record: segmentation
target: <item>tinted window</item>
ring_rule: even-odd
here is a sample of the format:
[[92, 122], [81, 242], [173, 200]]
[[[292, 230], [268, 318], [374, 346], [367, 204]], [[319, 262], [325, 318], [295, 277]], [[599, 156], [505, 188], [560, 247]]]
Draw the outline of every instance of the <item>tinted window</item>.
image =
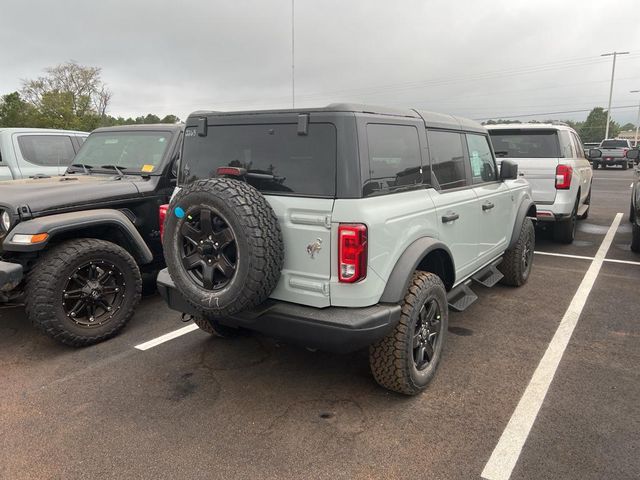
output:
[[222, 166], [241, 167], [248, 171], [247, 181], [258, 189], [264, 192], [284, 194], [291, 193], [314, 196], [334, 196], [336, 180], [336, 130], [332, 124], [309, 124], [308, 135], [297, 135], [297, 124], [274, 124], [209, 126], [207, 136], [201, 137], [194, 133], [195, 127], [188, 128], [185, 134], [183, 154], [181, 162], [185, 169], [181, 181], [189, 183], [197, 179], [214, 177], [218, 168]]
[[428, 143], [432, 169], [434, 177], [434, 183], [437, 182], [441, 189], [448, 189], [462, 187], [468, 185], [465, 169], [465, 160], [461, 134], [451, 132], [431, 131], [427, 131]]
[[550, 130], [537, 129], [533, 130], [513, 129], [500, 130], [490, 130], [491, 140], [497, 157], [522, 158], [554, 158], [561, 157], [557, 133], [556, 129]]
[[365, 183], [363, 191], [364, 196], [378, 193], [389, 192], [402, 188], [422, 183], [422, 175], [420, 149], [417, 129], [412, 126], [376, 124], [367, 124], [367, 134], [369, 154], [369, 180]]
[[100, 132], [91, 134], [83, 144], [73, 163], [84, 164], [97, 168], [106, 165], [115, 165], [130, 172], [141, 171], [147, 173], [157, 172], [172, 135], [170, 132], [143, 131], [115, 131], [111, 132]]
[[470, 134], [466, 134], [467, 144], [470, 162], [473, 183], [479, 183], [497, 181], [497, 170], [496, 166], [487, 137], [482, 135]]
[[74, 157], [75, 153], [70, 136], [58, 135], [22, 135], [18, 137], [18, 142], [23, 158], [30, 163], [41, 166], [67, 166]]
[[599, 145], [603, 148], [627, 148], [628, 144], [626, 140], [605, 140]]

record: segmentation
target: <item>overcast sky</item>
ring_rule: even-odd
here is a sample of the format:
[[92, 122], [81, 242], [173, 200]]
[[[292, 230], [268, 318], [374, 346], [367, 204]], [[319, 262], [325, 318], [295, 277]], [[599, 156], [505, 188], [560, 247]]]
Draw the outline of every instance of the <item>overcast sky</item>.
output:
[[[613, 106], [638, 105], [640, 95], [628, 91], [640, 88], [640, 8], [638, 0], [526, 0], [484, 1], [295, 0], [295, 80], [296, 106], [319, 106], [339, 100], [416, 107], [480, 119], [524, 115], [520, 118], [586, 118], [582, 112], [535, 116], [530, 114], [588, 109], [607, 105], [612, 58], [599, 55], [616, 50], [632, 52], [618, 58]], [[218, 1], [114, 0], [2, 0], [0, 95], [19, 89], [22, 79], [39, 77], [45, 67], [71, 60], [102, 68], [103, 78], [114, 94], [109, 113], [116, 116], [174, 113], [183, 118], [196, 109], [226, 110], [291, 107], [291, 0]], [[637, 108], [612, 109], [613, 118], [620, 123], [636, 120]]]

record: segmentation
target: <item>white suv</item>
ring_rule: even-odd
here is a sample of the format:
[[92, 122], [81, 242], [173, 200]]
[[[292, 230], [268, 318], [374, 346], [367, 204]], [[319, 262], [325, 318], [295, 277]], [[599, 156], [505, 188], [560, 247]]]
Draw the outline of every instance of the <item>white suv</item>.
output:
[[593, 172], [589, 162], [586, 157], [578, 134], [569, 126], [562, 124], [509, 124], [487, 125], [498, 161], [509, 158], [518, 164], [519, 175], [527, 179], [531, 185], [533, 198], [537, 208], [537, 220], [545, 222], [553, 222], [553, 235], [555, 240], [562, 243], [572, 243], [575, 235], [576, 220], [586, 218], [589, 210]]

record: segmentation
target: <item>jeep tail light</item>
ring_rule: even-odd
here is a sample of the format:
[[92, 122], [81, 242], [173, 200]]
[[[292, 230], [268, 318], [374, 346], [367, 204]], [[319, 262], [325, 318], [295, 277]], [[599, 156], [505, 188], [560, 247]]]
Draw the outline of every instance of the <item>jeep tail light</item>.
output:
[[556, 189], [569, 189], [571, 184], [571, 180], [573, 171], [572, 167], [567, 165], [558, 165], [556, 169]]
[[168, 204], [164, 204], [159, 206], [159, 227], [161, 239], [162, 239], [164, 232], [164, 225], [169, 205]]
[[340, 224], [338, 229], [339, 281], [343, 283], [353, 283], [365, 278], [367, 273], [367, 227], [362, 224]]
[[247, 174], [246, 169], [242, 168], [234, 167], [219, 167], [216, 171], [216, 176], [226, 176], [241, 177]]

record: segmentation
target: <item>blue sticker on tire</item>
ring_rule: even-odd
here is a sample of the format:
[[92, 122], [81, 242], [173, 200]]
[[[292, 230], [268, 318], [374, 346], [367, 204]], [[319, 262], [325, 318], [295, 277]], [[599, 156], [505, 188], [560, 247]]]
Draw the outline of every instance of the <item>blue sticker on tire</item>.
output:
[[180, 207], [176, 207], [174, 210], [174, 213], [176, 217], [180, 219], [184, 217], [185, 215], [185, 214], [184, 210]]

